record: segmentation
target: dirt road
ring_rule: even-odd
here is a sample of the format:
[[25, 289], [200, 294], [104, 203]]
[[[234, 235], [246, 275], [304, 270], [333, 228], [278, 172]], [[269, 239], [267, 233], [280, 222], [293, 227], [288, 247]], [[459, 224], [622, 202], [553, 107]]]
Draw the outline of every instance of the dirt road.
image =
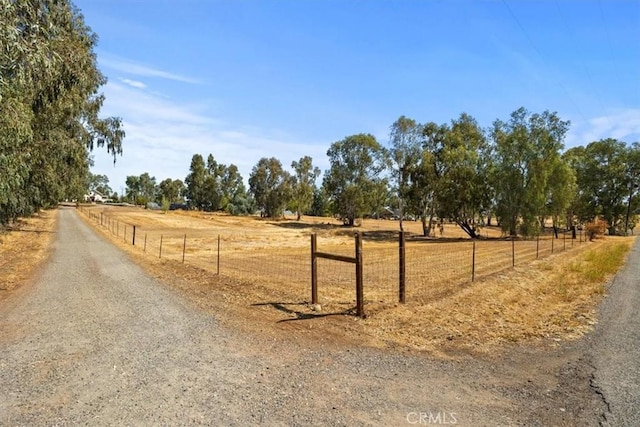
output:
[[[628, 426], [629, 405], [637, 405], [638, 359], [633, 353], [638, 343], [637, 313], [637, 267], [617, 282], [607, 304], [615, 304], [614, 297], [628, 301], [630, 316], [636, 323], [634, 334], [628, 334], [623, 318], [607, 317], [606, 307], [600, 329], [587, 340], [552, 350], [518, 346], [493, 359], [433, 360], [420, 354], [402, 353], [346, 345], [252, 335], [228, 329], [187, 302], [177, 291], [150, 278], [123, 254], [88, 228], [71, 208], [59, 211], [59, 225], [51, 257], [34, 282], [0, 303], [0, 425], [334, 425], [525, 425], [529, 426], [596, 425], [609, 421]], [[607, 333], [607, 325], [622, 322], [617, 332]], [[599, 345], [611, 346], [611, 355], [597, 351]], [[615, 339], [622, 330], [630, 340], [620, 343]], [[623, 363], [635, 363], [632, 378]], [[632, 255], [636, 261], [640, 256], [636, 248]], [[615, 367], [608, 360], [617, 355]]]

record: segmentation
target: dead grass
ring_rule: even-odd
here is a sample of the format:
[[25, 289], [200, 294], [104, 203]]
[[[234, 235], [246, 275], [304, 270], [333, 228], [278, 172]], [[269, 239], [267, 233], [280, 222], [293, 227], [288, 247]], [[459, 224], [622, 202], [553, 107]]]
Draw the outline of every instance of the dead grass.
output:
[[632, 239], [609, 238], [589, 245], [587, 249], [555, 255], [544, 260], [534, 262], [529, 266], [516, 268], [464, 287], [453, 297], [422, 304], [409, 304], [378, 312], [365, 321], [380, 338], [430, 351], [455, 348], [474, 352], [487, 353], [507, 343], [535, 342], [553, 344], [559, 341], [579, 338], [592, 329], [596, 321], [596, 308], [605, 290], [605, 284], [621, 266], [632, 243]]
[[[552, 255], [551, 240], [518, 242], [517, 268], [511, 268], [511, 242], [498, 240], [479, 241], [477, 249], [479, 281], [470, 282], [471, 242], [460, 239], [454, 226], [446, 227], [445, 233], [456, 237], [442, 243], [428, 243], [418, 239], [409, 243], [407, 252], [414, 251], [414, 264], [408, 263], [408, 304], [397, 304], [397, 264], [396, 221], [365, 221], [359, 229], [365, 236], [365, 294], [367, 319], [357, 319], [350, 315], [354, 307], [354, 273], [351, 265], [320, 260], [320, 286], [321, 312], [313, 311], [309, 303], [309, 233], [317, 233], [320, 250], [351, 255], [353, 250], [353, 230], [328, 218], [278, 221], [189, 212], [164, 214], [135, 209], [94, 208], [88, 212], [96, 216], [103, 212], [103, 227], [96, 227], [127, 251], [151, 273], [185, 292], [197, 303], [223, 320], [243, 328], [283, 336], [282, 331], [304, 332], [316, 339], [349, 340], [376, 346], [399, 346], [440, 354], [460, 352], [487, 353], [513, 343], [534, 342], [553, 345], [562, 340], [578, 338], [591, 329], [596, 320], [595, 309], [604, 291], [604, 284], [619, 266], [633, 239], [610, 239], [580, 244], [558, 238]], [[115, 220], [137, 224], [138, 234], [136, 247], [125, 241], [121, 223], [118, 237], [113, 236]], [[221, 276], [215, 275], [217, 236], [221, 236]], [[187, 236], [186, 264], [181, 262], [185, 232]], [[163, 235], [163, 259], [158, 259], [159, 235]], [[407, 228], [419, 234], [421, 225], [409, 223]], [[142, 235], [147, 239], [146, 253], [142, 251]], [[500, 232], [490, 229], [484, 231], [498, 237]], [[547, 258], [536, 261], [536, 251]]]
[[48, 249], [55, 231], [56, 210], [43, 211], [33, 217], [19, 220], [15, 223], [0, 230], [0, 299], [6, 297], [9, 292], [21, 286], [29, 280], [40, 263], [47, 257]]

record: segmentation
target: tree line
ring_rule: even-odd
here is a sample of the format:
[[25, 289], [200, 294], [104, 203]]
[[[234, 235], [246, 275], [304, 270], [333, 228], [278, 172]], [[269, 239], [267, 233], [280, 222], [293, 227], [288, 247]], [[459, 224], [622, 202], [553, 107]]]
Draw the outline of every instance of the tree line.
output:
[[400, 229], [408, 218], [421, 221], [424, 235], [430, 235], [442, 220], [454, 222], [471, 237], [477, 237], [479, 227], [495, 223], [508, 235], [536, 235], [544, 229], [545, 221], [550, 219], [556, 232], [561, 227], [569, 228], [600, 218], [608, 223], [610, 234], [622, 234], [634, 227], [640, 200], [637, 189], [640, 182], [640, 143], [629, 144], [613, 139], [605, 139], [564, 151], [564, 139], [570, 124], [551, 112], [532, 113], [521, 107], [512, 113], [507, 121], [497, 119], [490, 128], [483, 129], [472, 116], [465, 113], [445, 124], [424, 123], [402, 116], [391, 125], [388, 145], [384, 146], [371, 134], [352, 135], [333, 143], [328, 150], [329, 168], [318, 185], [320, 172], [309, 155], [291, 163], [288, 171], [277, 158], [261, 158], [252, 169], [246, 188], [236, 166], [219, 164], [210, 153], [206, 162], [201, 154], [193, 155], [189, 174], [184, 181], [167, 179], [158, 185], [148, 174], [127, 178], [127, 197], [143, 202], [149, 200], [189, 203], [190, 207], [206, 211], [224, 211], [234, 214], [260, 213], [266, 217], [280, 217], [287, 208], [297, 214], [298, 219], [303, 215], [333, 215], [352, 226], [361, 217], [380, 217], [390, 212], [400, 220]]
[[[236, 165], [219, 165], [211, 154], [205, 159], [199, 154], [194, 155], [185, 182], [168, 178], [158, 184], [148, 173], [127, 177], [126, 199], [133, 202], [188, 203], [191, 208], [240, 214], [259, 212], [266, 217], [280, 217], [286, 208], [300, 215], [335, 215], [351, 226], [361, 217], [378, 217], [390, 211], [402, 222], [408, 218], [421, 220], [424, 235], [429, 235], [440, 220], [453, 221], [474, 238], [479, 227], [495, 222], [509, 235], [536, 235], [549, 217], [555, 227], [569, 227], [601, 217], [608, 223], [610, 233], [624, 234], [635, 225], [640, 177], [640, 145], [607, 138], [564, 151], [564, 140], [570, 124], [551, 112], [532, 113], [521, 107], [504, 120], [497, 119], [489, 128], [481, 128], [473, 117], [464, 113], [449, 123], [419, 122], [403, 116], [390, 125], [389, 143], [384, 147], [372, 134], [351, 135], [330, 145], [327, 154], [330, 166], [318, 185], [320, 172], [308, 155], [292, 163], [288, 171], [277, 158], [263, 158], [252, 168], [247, 189]], [[0, 0], [0, 226], [66, 199], [80, 199], [88, 188], [107, 190], [108, 178], [89, 174], [92, 149], [103, 146], [114, 158], [122, 152], [123, 131], [121, 119], [99, 117], [104, 97], [98, 90], [107, 81], [97, 68], [94, 48], [98, 38], [85, 23], [79, 10], [68, 0], [44, 0], [24, 1]]]
[[99, 113], [105, 97], [98, 90], [107, 81], [98, 69], [94, 49], [98, 38], [85, 23], [78, 9], [68, 0], [42, 0], [26, 1], [0, 0], [0, 225], [4, 225], [20, 217], [28, 216], [42, 208], [57, 204], [60, 200], [80, 198], [86, 189], [91, 158], [89, 153], [96, 147], [105, 147], [114, 157], [122, 152], [122, 141], [125, 135], [119, 117], [100, 118]]

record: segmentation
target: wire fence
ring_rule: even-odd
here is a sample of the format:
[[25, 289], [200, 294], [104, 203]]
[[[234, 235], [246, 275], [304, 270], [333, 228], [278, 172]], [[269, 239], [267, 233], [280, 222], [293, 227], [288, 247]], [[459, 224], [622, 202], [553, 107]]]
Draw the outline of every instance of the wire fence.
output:
[[[524, 265], [558, 252], [569, 250], [586, 243], [586, 236], [579, 230], [575, 236], [568, 230], [555, 236], [549, 233], [533, 239], [458, 239], [454, 240], [411, 238], [401, 239], [398, 233], [391, 233], [388, 238], [380, 239], [371, 233], [362, 232], [363, 248], [362, 266], [364, 289], [364, 304], [408, 302], [423, 303], [447, 297], [473, 281], [505, 271], [517, 265]], [[291, 302], [311, 302], [311, 240], [310, 235], [288, 240], [286, 245], [274, 243], [273, 238], [254, 234], [230, 233], [223, 228], [208, 227], [195, 230], [187, 228], [170, 228], [163, 224], [140, 226], [128, 223], [106, 212], [80, 205], [81, 212], [116, 238], [128, 243], [146, 255], [170, 261], [192, 265], [214, 274], [234, 278], [241, 282], [258, 284], [273, 291], [273, 298]], [[327, 259], [317, 259], [317, 282], [319, 298], [322, 303], [345, 308], [354, 306], [356, 302], [356, 268], [354, 264]], [[324, 245], [322, 237], [318, 238], [318, 251], [353, 258], [356, 249], [347, 235], [342, 243], [332, 241]]]

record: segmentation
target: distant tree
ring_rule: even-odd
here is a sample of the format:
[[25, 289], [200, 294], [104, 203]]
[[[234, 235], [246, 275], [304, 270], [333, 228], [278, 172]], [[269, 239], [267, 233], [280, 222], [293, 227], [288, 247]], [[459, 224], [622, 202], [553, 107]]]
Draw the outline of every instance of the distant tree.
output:
[[127, 177], [125, 182], [126, 186], [125, 192], [126, 190], [126, 197], [128, 201], [132, 203], [136, 203], [136, 199], [137, 200], [141, 193], [140, 178], [137, 176], [132, 175]]
[[167, 178], [159, 183], [158, 188], [158, 196], [160, 203], [164, 198], [169, 204], [176, 203], [183, 203], [186, 190], [184, 183], [178, 179], [174, 180], [170, 178]]
[[313, 199], [309, 214], [313, 216], [329, 216], [331, 209], [331, 202], [323, 185], [320, 187], [315, 189], [313, 195]]
[[135, 204], [146, 205], [148, 202], [156, 200], [157, 187], [155, 177], [152, 177], [146, 172], [138, 176], [127, 176], [125, 183], [127, 187], [126, 192], [128, 200]]
[[433, 228], [437, 205], [440, 179], [444, 172], [440, 159], [440, 154], [443, 148], [445, 138], [449, 130], [448, 125], [439, 125], [433, 122], [429, 122], [423, 126], [422, 131], [423, 136], [422, 145], [422, 150], [419, 157], [415, 163], [409, 166], [409, 184], [407, 190], [407, 208], [420, 217], [424, 236], [429, 236]]
[[640, 142], [635, 142], [628, 147], [626, 177], [627, 187], [629, 188], [629, 192], [627, 200], [627, 206], [624, 235], [626, 235], [629, 231], [635, 229], [637, 218], [636, 214], [640, 213]]
[[207, 206], [205, 185], [207, 172], [203, 157], [199, 154], [194, 154], [191, 161], [190, 172], [185, 179], [186, 189], [186, 197], [191, 207], [202, 210]]
[[539, 230], [539, 218], [545, 212], [551, 175], [559, 157], [565, 135], [570, 122], [560, 120], [556, 113], [546, 111], [541, 114], [531, 114], [523, 107], [512, 113], [508, 123], [496, 119], [491, 133], [493, 144], [493, 158], [492, 183], [495, 189], [495, 212], [502, 228], [512, 236], [518, 234], [518, 226], [521, 233], [526, 235], [537, 234]]
[[400, 116], [391, 126], [390, 137], [390, 157], [392, 165], [392, 173], [398, 200], [400, 230], [403, 231], [403, 223], [406, 201], [409, 196], [411, 179], [411, 171], [419, 163], [422, 151], [421, 146], [423, 138], [423, 126], [415, 121], [404, 116]]
[[236, 165], [232, 164], [224, 168], [220, 181], [221, 195], [220, 207], [232, 215], [240, 215], [250, 213], [253, 209], [253, 200], [248, 195], [241, 175]]
[[371, 213], [378, 217], [377, 213], [378, 214], [391, 204], [393, 196], [389, 182], [388, 178], [380, 178], [375, 180], [371, 189], [370, 197], [371, 205]]
[[207, 160], [204, 180], [202, 205], [201, 209], [208, 211], [218, 211], [221, 207], [222, 195], [221, 182], [221, 178], [224, 173], [225, 166], [217, 163], [212, 154], [209, 154]]
[[544, 214], [540, 221], [543, 228], [546, 217], [551, 217], [554, 231], [556, 238], [558, 237], [558, 229], [561, 222], [568, 228], [573, 228], [574, 224], [574, 216], [571, 210], [577, 190], [575, 173], [568, 162], [563, 157], [555, 160], [552, 169], [547, 188], [546, 209]]
[[441, 166], [438, 176], [438, 213], [441, 218], [446, 218], [454, 222], [472, 238], [477, 238], [477, 226], [483, 222], [485, 214], [489, 207], [492, 196], [492, 190], [488, 179], [490, 160], [489, 145], [483, 131], [472, 117], [463, 112], [457, 120], [453, 120], [443, 139], [441, 149], [435, 154]]
[[253, 195], [257, 206], [261, 211], [263, 216], [274, 218], [282, 216], [285, 208], [291, 199], [293, 192], [293, 180], [290, 174], [283, 170], [281, 163], [277, 158], [261, 158], [253, 168], [249, 180], [250, 191]]
[[247, 193], [241, 176], [236, 165], [232, 164], [228, 166], [217, 162], [212, 154], [208, 155], [206, 165], [201, 154], [195, 154], [192, 158], [189, 175], [185, 178], [186, 188], [186, 196], [191, 206], [204, 211], [214, 211], [223, 210], [233, 215], [247, 214], [253, 210], [253, 200]]
[[312, 158], [308, 156], [304, 156], [298, 161], [293, 161], [291, 165], [294, 171], [293, 198], [293, 207], [297, 214], [297, 220], [299, 221], [303, 213], [307, 211], [311, 207], [313, 200], [313, 194], [316, 187], [315, 181], [320, 176], [321, 172], [319, 168], [313, 166], [312, 162]]
[[108, 184], [110, 179], [105, 175], [97, 174], [95, 175], [89, 172], [87, 177], [88, 181], [87, 187], [89, 191], [96, 191], [105, 196], [110, 196], [113, 192], [111, 188]]
[[574, 147], [565, 154], [576, 173], [578, 192], [576, 198], [575, 209], [579, 218], [584, 222], [593, 220], [599, 215], [609, 224], [609, 234], [625, 234], [626, 215], [628, 208], [631, 213], [638, 208], [637, 187], [640, 177], [640, 157], [638, 144], [627, 146], [624, 142], [609, 138], [593, 142], [584, 147]]
[[327, 153], [330, 163], [330, 169], [326, 172], [323, 185], [332, 201], [334, 211], [342, 218], [345, 223], [351, 226], [355, 225], [355, 219], [371, 212], [375, 208], [371, 196], [382, 179], [379, 175], [386, 169], [388, 162], [387, 153], [377, 141], [373, 135], [367, 134], [350, 135], [342, 140], [333, 143]]
[[145, 172], [139, 176], [140, 195], [143, 199], [143, 204], [156, 200], [156, 195], [158, 190], [156, 182], [156, 178], [149, 175], [149, 173]]

